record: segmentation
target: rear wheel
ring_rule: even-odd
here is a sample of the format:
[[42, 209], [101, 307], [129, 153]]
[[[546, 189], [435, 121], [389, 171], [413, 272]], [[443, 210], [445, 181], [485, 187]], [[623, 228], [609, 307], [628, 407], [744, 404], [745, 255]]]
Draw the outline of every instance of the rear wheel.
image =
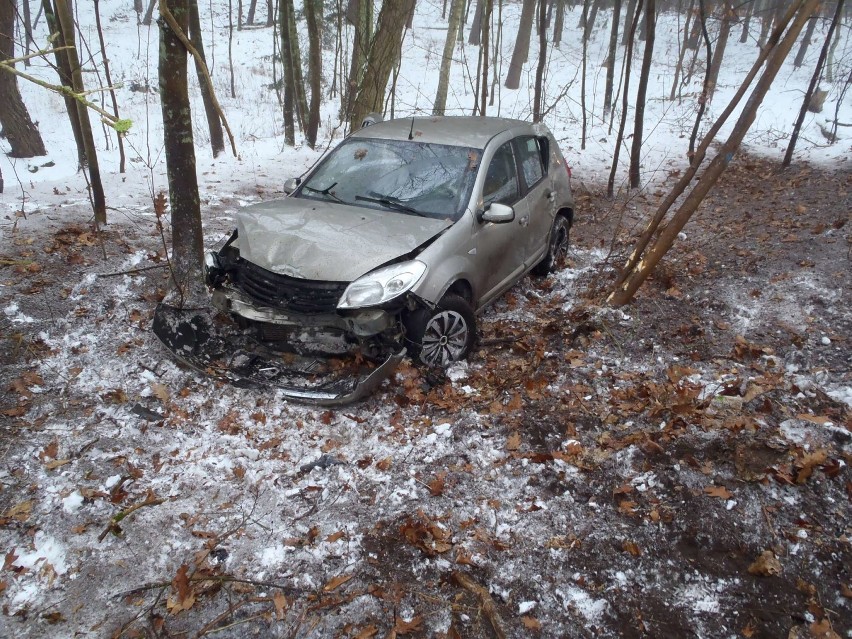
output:
[[476, 335], [475, 317], [470, 304], [463, 298], [454, 294], [447, 294], [435, 308], [430, 311], [425, 310], [417, 311], [409, 315], [406, 321], [407, 338], [409, 351], [413, 358], [429, 366], [446, 366], [453, 362], [464, 359], [472, 348]]
[[570, 221], [563, 215], [557, 215], [555, 219], [551, 230], [548, 250], [544, 258], [532, 270], [533, 274], [541, 276], [545, 276], [555, 271], [559, 265], [563, 263], [567, 254], [570, 234]]

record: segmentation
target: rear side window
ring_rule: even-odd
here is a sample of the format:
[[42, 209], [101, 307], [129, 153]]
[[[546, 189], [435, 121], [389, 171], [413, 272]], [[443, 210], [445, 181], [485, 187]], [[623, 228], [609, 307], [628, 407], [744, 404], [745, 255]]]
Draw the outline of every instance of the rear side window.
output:
[[519, 158], [525, 183], [528, 189], [531, 188], [542, 179], [546, 171], [546, 142], [539, 138], [532, 137], [518, 138], [518, 144]]

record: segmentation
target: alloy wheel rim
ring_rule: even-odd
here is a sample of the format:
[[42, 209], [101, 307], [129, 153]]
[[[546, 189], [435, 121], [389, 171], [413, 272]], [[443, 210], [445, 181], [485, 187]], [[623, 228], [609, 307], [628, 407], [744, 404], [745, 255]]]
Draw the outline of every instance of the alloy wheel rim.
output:
[[468, 339], [468, 328], [467, 323], [463, 316], [456, 311], [446, 310], [438, 313], [431, 318], [426, 327], [423, 335], [420, 359], [424, 363], [431, 366], [438, 365], [445, 365], [458, 360], [463, 356]]
[[560, 226], [558, 232], [554, 241], [554, 245], [551, 251], [553, 258], [554, 264], [559, 264], [567, 254], [567, 247], [568, 245], [566, 228]]

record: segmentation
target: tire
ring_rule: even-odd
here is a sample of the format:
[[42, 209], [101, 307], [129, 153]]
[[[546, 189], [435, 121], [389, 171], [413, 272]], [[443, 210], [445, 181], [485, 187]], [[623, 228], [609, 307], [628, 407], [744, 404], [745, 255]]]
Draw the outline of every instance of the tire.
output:
[[558, 214], [555, 219], [550, 233], [549, 240], [548, 251], [544, 257], [532, 270], [533, 274], [539, 276], [545, 276], [555, 271], [566, 256], [570, 237], [570, 222], [564, 215]]
[[434, 309], [414, 311], [407, 316], [405, 320], [407, 346], [412, 359], [428, 366], [444, 367], [453, 362], [465, 359], [474, 345], [476, 334], [476, 322], [472, 307], [465, 299], [449, 292]]

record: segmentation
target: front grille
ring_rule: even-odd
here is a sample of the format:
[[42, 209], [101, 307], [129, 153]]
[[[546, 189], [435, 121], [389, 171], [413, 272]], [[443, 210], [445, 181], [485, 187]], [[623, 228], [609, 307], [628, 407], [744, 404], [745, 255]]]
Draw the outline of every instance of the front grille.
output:
[[235, 273], [236, 285], [242, 292], [263, 305], [303, 313], [334, 312], [339, 300], [348, 285], [344, 282], [328, 282], [295, 278], [271, 272], [242, 259]]

